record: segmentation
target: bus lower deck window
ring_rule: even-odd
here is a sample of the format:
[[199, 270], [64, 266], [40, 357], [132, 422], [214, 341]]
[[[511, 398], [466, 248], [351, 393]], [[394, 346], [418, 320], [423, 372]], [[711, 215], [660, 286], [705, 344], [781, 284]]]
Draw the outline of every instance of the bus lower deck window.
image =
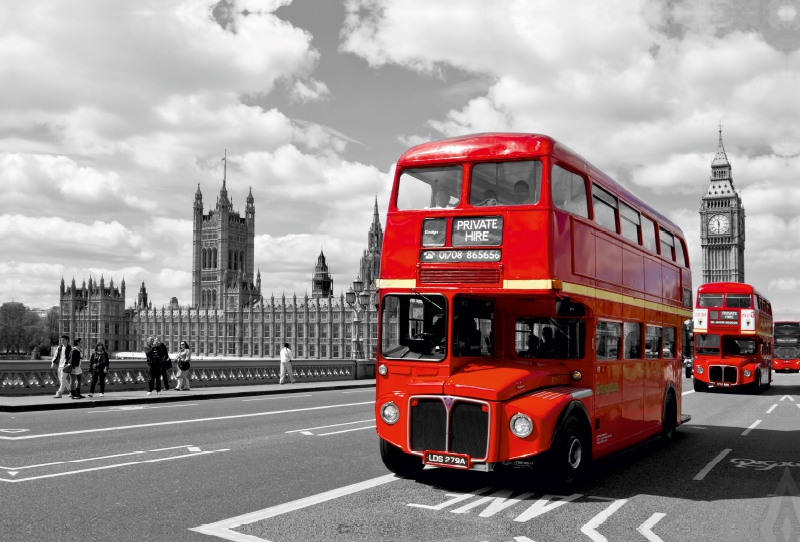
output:
[[542, 318], [529, 317], [517, 319], [515, 326], [515, 346], [517, 356], [535, 358], [572, 359], [582, 359], [584, 355], [585, 327], [583, 320], [574, 318]]

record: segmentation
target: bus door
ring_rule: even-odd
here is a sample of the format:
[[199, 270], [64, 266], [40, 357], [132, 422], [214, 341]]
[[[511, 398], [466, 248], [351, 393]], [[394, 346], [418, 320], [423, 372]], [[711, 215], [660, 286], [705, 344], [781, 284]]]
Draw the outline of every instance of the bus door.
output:
[[622, 322], [598, 321], [596, 327], [595, 368], [595, 420], [596, 438], [595, 445], [598, 449], [602, 449], [614, 443], [618, 443], [625, 438], [628, 427], [623, 417], [623, 400], [622, 396], [623, 382], [623, 362], [620, 357], [624, 348], [623, 337], [623, 326]]
[[624, 339], [622, 356], [623, 360], [622, 383], [622, 414], [624, 422], [624, 430], [620, 438], [626, 438], [634, 435], [644, 430], [643, 414], [644, 410], [644, 386], [646, 371], [642, 338], [643, 326], [637, 322], [624, 322]]
[[647, 430], [661, 424], [665, 381], [665, 359], [674, 358], [674, 338], [675, 332], [674, 328], [645, 325], [645, 348], [644, 352], [645, 358], [644, 365], [645, 369], [643, 377], [643, 429]]

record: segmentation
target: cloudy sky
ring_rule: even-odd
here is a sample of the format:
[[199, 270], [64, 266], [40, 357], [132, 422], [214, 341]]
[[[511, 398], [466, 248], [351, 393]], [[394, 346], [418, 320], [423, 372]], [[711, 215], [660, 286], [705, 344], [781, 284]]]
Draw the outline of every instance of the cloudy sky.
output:
[[772, 299], [778, 317], [800, 317], [800, 132], [800, 0], [526, 0], [474, 0], [194, 0], [78, 1], [10, 0], [0, 6], [0, 301], [14, 299], [39, 308], [57, 304], [60, 277], [126, 279], [129, 305], [144, 280], [155, 304], [190, 301], [192, 200], [199, 182], [206, 209], [214, 205], [221, 186], [223, 150], [228, 149], [228, 193], [241, 211], [251, 186], [256, 206], [256, 265], [261, 269], [264, 294], [310, 291], [310, 272], [321, 247], [333, 270], [337, 293], [354, 278], [377, 195], [381, 217], [385, 216], [392, 163], [409, 147], [420, 142], [473, 132], [508, 130], [549, 134], [567, 144], [672, 218], [686, 232], [697, 286], [701, 279], [698, 207], [707, 186], [721, 120], [725, 145], [747, 213], [746, 279]]

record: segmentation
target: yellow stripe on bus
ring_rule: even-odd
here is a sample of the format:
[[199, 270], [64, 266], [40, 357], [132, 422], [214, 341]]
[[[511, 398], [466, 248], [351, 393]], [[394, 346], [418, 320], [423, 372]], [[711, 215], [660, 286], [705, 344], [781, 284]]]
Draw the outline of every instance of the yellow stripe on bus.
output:
[[376, 286], [379, 288], [416, 288], [416, 279], [377, 279], [376, 282]]

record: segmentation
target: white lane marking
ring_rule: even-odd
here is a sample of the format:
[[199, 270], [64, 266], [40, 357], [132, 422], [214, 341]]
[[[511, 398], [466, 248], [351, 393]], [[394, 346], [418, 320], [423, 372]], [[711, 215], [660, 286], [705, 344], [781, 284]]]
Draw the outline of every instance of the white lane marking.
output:
[[16, 476], [14, 475], [18, 474], [18, 471], [8, 471], [7, 474], [12, 476]]
[[252, 523], [331, 500], [386, 484], [401, 479], [393, 474], [389, 474], [333, 490], [250, 513], [199, 526], [190, 530], [196, 532], [217, 537], [236, 542], [265, 542], [260, 538], [236, 532], [232, 530], [243, 525]]
[[180, 403], [182, 404], [172, 405], [148, 406], [118, 406], [110, 407], [106, 409], [98, 410], [87, 411], [86, 413], [97, 413], [120, 412], [124, 412], [136, 410], [183, 407], [186, 406], [198, 406], [198, 403]]
[[312, 411], [353, 406], [361, 406], [374, 403], [374, 401], [368, 401], [366, 402], [352, 403], [336, 405], [331, 405], [274, 411], [226, 416], [203, 418], [198, 419], [182, 420], [131, 425], [105, 428], [101, 428], [35, 435], [28, 435], [17, 437], [0, 437], [3, 440], [19, 440], [50, 437], [79, 434], [141, 428], [202, 422], [263, 416], [291, 413]]
[[700, 471], [693, 479], [697, 481], [703, 480], [706, 475], [723, 459], [730, 453], [732, 449], [725, 449], [719, 454]]
[[375, 390], [373, 389], [368, 389], [364, 390], [346, 391], [341, 392], [344, 394], [357, 393], [362, 393], [366, 392], [375, 393]]
[[344, 423], [316, 427], [301, 429], [286, 431], [286, 433], [302, 432], [306, 431], [311, 431], [316, 429], [320, 429], [332, 427], [337, 427], [346, 425], [350, 425], [359, 423], [374, 422], [374, 418], [371, 419]]
[[20, 433], [29, 431], [29, 429], [0, 429], [0, 432], [7, 433]]
[[741, 436], [745, 436], [749, 434], [754, 428], [760, 424], [762, 420], [756, 420], [753, 424], [746, 429], [741, 435]]
[[708, 428], [703, 426], [686, 425], [682, 425], [682, 427], [686, 427], [690, 429], [697, 429], [704, 430]]
[[199, 447], [191, 446], [187, 448], [188, 451], [193, 452], [200, 452], [201, 450]]
[[800, 404], [795, 405], [798, 406], [800, 409]]
[[27, 466], [19, 467], [0, 467], [0, 469], [7, 470], [19, 470], [39, 467], [55, 465], [64, 464], [67, 462], [61, 461], [59, 462], [54, 462], [43, 464], [39, 464]]
[[259, 401], [268, 400], [283, 399], [288, 398], [311, 397], [313, 394], [307, 394], [297, 395], [290, 395], [271, 397], [259, 398], [249, 399], [245, 399], [241, 401], [243, 402]]
[[682, 392], [682, 396], [689, 395], [687, 394], [695, 393], [695, 391], [693, 390], [688, 390], [690, 391]]
[[608, 539], [595, 530], [628, 501], [626, 499], [620, 499], [614, 501], [612, 504], [595, 516], [581, 528], [581, 532], [590, 538], [595, 542], [608, 542]]
[[779, 400], [782, 401], [788, 398], [790, 400], [794, 402], [795, 401], [793, 397], [789, 395], [785, 395]]
[[113, 458], [134, 455], [143, 454], [147, 452], [141, 451], [135, 451], [133, 452], [125, 453], [106, 456], [89, 458], [83, 459], [73, 460], [67, 461], [70, 463], [76, 463], [97, 460]]
[[[526, 522], [534, 518], [546, 513], [581, 497], [581, 494], [574, 494], [567, 496], [561, 496], [545, 494], [527, 509], [514, 519], [515, 522]], [[552, 498], [557, 498], [562, 500], [550, 502]]]
[[317, 434], [316, 436], [324, 436], [338, 434], [348, 432], [361, 430], [366, 429], [375, 428], [376, 426], [377, 425], [372, 425], [370, 426], [354, 428], [332, 432], [325, 433], [321, 434]]
[[429, 505], [413, 503], [408, 503], [407, 506], [411, 507], [415, 507], [433, 510], [440, 510], [482, 494], [494, 489], [491, 485], [472, 492], [464, 494], [446, 493], [445, 496], [454, 498], [436, 505]]
[[[765, 412], [768, 414], [772, 412], [778, 405], [779, 404], [774, 404]], [[799, 407], [800, 407], [800, 405], [796, 405]]]
[[663, 542], [663, 540], [650, 530], [655, 526], [656, 522], [657, 523], [667, 515], [663, 513], [654, 513], [650, 518], [638, 527], [637, 526], [637, 531], [640, 533], [651, 542]]
[[197, 453], [192, 453], [184, 455], [151, 460], [135, 461], [124, 463], [84, 469], [59, 473], [50, 474], [18, 479], [10, 479], [0, 478], [0, 482], [8, 482], [13, 483], [65, 476], [87, 472], [117, 468], [133, 465], [177, 459], [183, 459], [202, 455], [206, 455], [224, 451], [229, 451], [229, 449], [221, 449], [219, 450], [205, 451]]
[[188, 448], [193, 446], [195, 445], [182, 445], [180, 446], [175, 446], [171, 447], [148, 450], [146, 451], [150, 452], [154, 452], [171, 450], [175, 449]]

